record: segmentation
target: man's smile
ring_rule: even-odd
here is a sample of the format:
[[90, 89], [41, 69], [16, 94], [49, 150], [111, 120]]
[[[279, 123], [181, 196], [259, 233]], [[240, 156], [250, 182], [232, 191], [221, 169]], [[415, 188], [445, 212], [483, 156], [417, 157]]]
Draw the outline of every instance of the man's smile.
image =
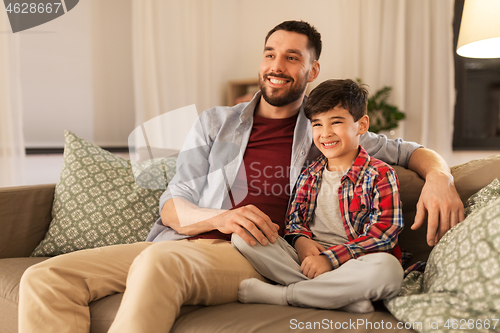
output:
[[292, 81], [292, 79], [284, 77], [276, 76], [265, 75], [265, 79], [269, 82], [271, 86], [275, 87], [279, 87], [284, 85]]

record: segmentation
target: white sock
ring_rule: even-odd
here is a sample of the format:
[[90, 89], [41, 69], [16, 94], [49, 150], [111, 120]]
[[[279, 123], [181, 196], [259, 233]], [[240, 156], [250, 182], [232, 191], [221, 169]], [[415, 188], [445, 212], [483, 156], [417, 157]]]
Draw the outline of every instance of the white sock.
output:
[[350, 304], [348, 304], [338, 309], [348, 312], [355, 313], [369, 313], [374, 311], [374, 308], [370, 300], [361, 300]]
[[243, 303], [259, 303], [281, 305], [288, 305], [286, 298], [286, 287], [281, 285], [272, 285], [255, 278], [251, 278], [242, 281], [239, 286], [238, 293], [238, 300]]

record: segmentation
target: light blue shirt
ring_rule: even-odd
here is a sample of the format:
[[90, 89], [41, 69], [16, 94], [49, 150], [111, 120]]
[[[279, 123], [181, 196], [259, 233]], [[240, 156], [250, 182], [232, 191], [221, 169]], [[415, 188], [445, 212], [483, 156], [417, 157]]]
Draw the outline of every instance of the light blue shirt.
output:
[[[203, 208], [220, 209], [230, 187], [235, 180], [243, 161], [243, 156], [249, 139], [253, 124], [253, 115], [261, 96], [259, 91], [249, 103], [242, 103], [232, 107], [214, 107], [203, 112], [193, 126], [177, 159], [176, 174], [160, 198], [160, 212], [165, 202], [174, 197], [181, 197]], [[301, 171], [321, 154], [312, 141], [312, 127], [303, 110], [306, 98], [303, 103], [299, 111], [294, 133], [289, 173], [290, 177], [290, 189], [294, 186]], [[412, 142], [406, 142], [401, 139], [390, 140], [384, 135], [379, 135], [369, 132], [361, 136], [360, 143], [368, 154], [389, 164], [407, 167], [410, 157], [414, 150], [422, 146]], [[160, 218], [155, 223], [146, 241], [156, 241], [183, 239], [189, 237], [178, 233], [169, 227], [163, 225]], [[234, 198], [236, 204], [244, 198]]]

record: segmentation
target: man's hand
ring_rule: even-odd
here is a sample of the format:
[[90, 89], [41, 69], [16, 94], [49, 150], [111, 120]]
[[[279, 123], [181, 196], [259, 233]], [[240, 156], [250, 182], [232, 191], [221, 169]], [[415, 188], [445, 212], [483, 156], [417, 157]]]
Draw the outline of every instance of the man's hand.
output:
[[412, 231], [422, 227], [427, 214], [428, 219], [427, 242], [430, 246], [434, 246], [448, 230], [464, 220], [464, 209], [463, 204], [459, 196], [453, 183], [453, 177], [449, 174], [438, 172], [433, 173], [429, 172], [426, 177], [426, 180], [417, 205], [417, 211], [414, 224], [411, 227]]
[[317, 255], [315, 256], [309, 256], [305, 258], [301, 265], [301, 270], [304, 275], [311, 279], [312, 279], [324, 273], [332, 270], [333, 266], [329, 258], [325, 255]]
[[306, 237], [300, 237], [294, 242], [294, 247], [298, 254], [300, 261], [303, 262], [305, 258], [309, 257], [310, 256], [319, 256], [321, 252], [325, 251], [325, 248], [320, 244]]
[[277, 224], [273, 223], [269, 217], [259, 209], [252, 205], [249, 205], [226, 211], [213, 219], [213, 226], [221, 232], [227, 234], [235, 233], [252, 246], [256, 244], [255, 240], [258, 240], [260, 244], [267, 245], [269, 240], [272, 244], [277, 240], [279, 227]]
[[182, 198], [175, 198], [167, 201], [163, 207], [161, 213], [162, 223], [185, 235], [196, 235], [216, 229], [227, 234], [236, 233], [249, 244], [256, 245], [256, 239], [264, 246], [270, 241], [273, 243], [277, 240], [279, 226], [271, 221], [269, 217], [255, 206], [251, 205], [244, 206], [233, 210], [224, 210], [201, 208]]

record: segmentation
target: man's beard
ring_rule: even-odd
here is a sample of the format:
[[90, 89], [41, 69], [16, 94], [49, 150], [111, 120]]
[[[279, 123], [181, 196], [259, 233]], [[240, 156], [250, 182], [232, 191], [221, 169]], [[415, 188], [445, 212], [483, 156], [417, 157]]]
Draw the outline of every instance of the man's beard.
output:
[[[307, 79], [310, 73], [307, 73], [303, 81], [298, 83], [298, 85], [294, 86], [295, 81], [287, 76], [276, 74], [271, 77], [282, 78], [292, 81], [290, 89], [286, 91], [282, 94], [278, 96], [272, 96], [267, 93], [266, 87], [264, 87], [264, 80], [267, 80], [268, 75], [266, 73], [262, 78], [259, 74], [259, 84], [264, 100], [271, 105], [276, 107], [280, 107], [285, 106], [294, 102], [301, 98], [306, 88], [307, 84]], [[277, 88], [267, 87], [272, 90]]]

